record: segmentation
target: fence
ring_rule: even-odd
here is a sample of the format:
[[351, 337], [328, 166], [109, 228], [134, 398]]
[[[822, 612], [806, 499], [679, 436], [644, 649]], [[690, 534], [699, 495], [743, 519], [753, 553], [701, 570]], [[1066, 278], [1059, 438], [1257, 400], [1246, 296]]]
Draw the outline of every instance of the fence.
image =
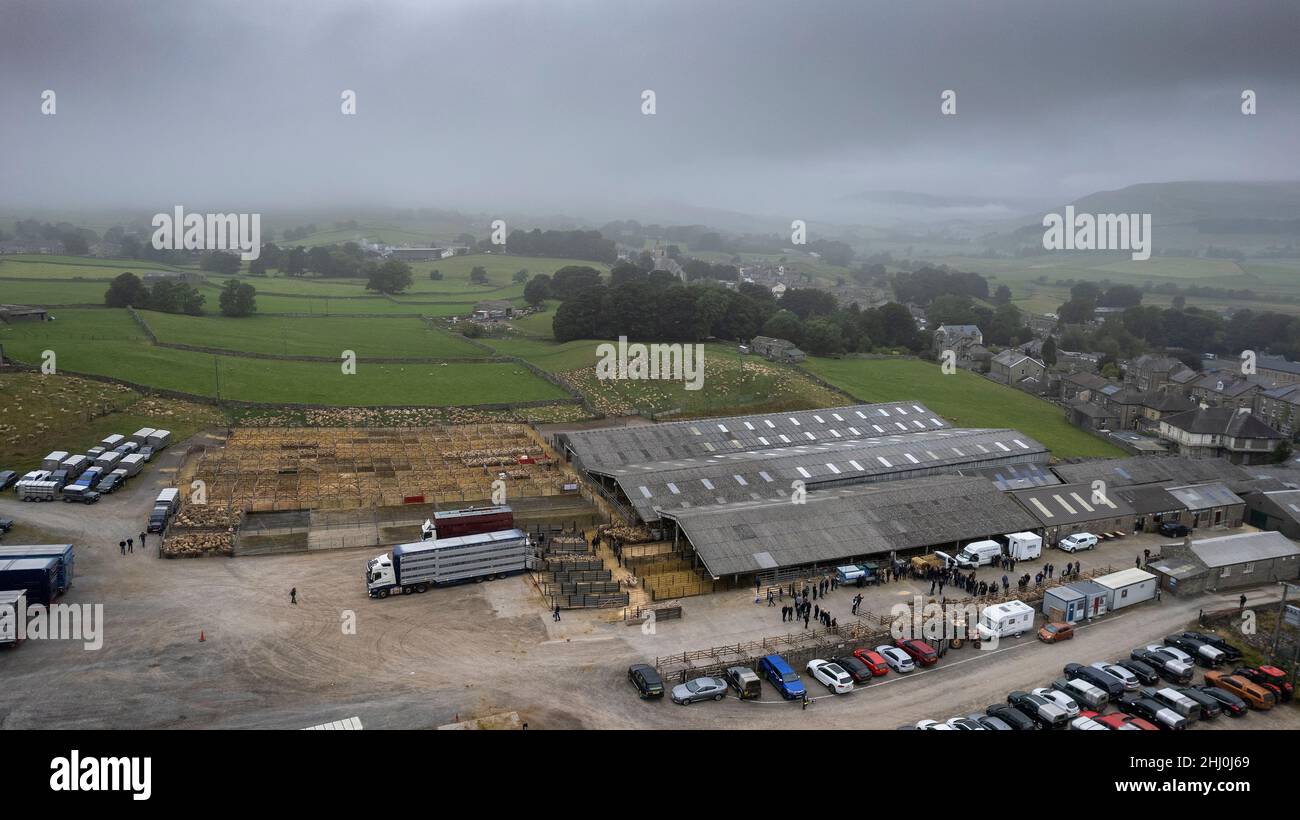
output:
[[655, 666], [666, 683], [679, 683], [700, 676], [722, 676], [728, 667], [741, 666], [756, 670], [761, 657], [771, 654], [779, 654], [797, 670], [814, 658], [823, 658], [849, 653], [857, 646], [873, 646], [892, 641], [888, 631], [874, 632], [859, 624], [849, 624], [831, 628], [821, 628], [769, 637], [756, 641], [715, 647], [656, 658]]

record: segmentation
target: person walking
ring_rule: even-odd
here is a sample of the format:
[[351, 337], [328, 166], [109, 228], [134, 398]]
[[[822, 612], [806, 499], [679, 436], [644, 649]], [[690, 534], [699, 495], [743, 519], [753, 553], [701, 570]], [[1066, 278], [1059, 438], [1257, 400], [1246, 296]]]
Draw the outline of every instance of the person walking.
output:
[[1239, 611], [1244, 611], [1247, 601], [1247, 596], [1243, 593], [1239, 599]]
[[143, 531], [139, 533], [139, 539], [141, 543], [142, 550], [144, 550], [146, 542], [146, 533], [147, 532]]
[[128, 554], [133, 554], [133, 550], [134, 538], [130, 536], [127, 540], [127, 550]]
[[119, 544], [121, 555], [126, 556], [126, 544], [125, 540], [121, 540]]
[[296, 605], [297, 603], [296, 597], [297, 593], [296, 587], [290, 589], [291, 604]]
[[558, 604], [555, 604], [553, 611], [553, 621], [558, 623], [561, 619], [560, 608]]
[[769, 608], [776, 606], [774, 592], [769, 588], [767, 596], [767, 604]]
[[806, 611], [804, 615], [804, 620], [805, 630], [807, 630], [809, 626], [809, 616]]

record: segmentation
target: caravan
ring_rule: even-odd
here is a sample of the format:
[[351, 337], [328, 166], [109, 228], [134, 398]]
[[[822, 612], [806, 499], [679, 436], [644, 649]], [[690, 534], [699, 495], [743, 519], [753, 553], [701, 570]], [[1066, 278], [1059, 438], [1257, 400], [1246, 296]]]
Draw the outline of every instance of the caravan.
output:
[[989, 640], [1009, 636], [1019, 637], [1032, 629], [1035, 613], [1033, 608], [1019, 600], [1015, 600], [986, 607], [981, 614], [977, 629], [982, 640]]

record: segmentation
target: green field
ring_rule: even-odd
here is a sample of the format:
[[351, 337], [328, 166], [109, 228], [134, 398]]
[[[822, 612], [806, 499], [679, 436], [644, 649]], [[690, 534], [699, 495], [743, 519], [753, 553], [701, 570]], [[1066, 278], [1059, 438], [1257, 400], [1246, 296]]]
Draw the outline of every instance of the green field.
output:
[[1015, 389], [1003, 386], [963, 370], [945, 376], [936, 365], [914, 359], [882, 360], [809, 358], [806, 367], [827, 381], [868, 402], [914, 400], [924, 403], [956, 425], [964, 427], [1014, 428], [1038, 440], [1060, 458], [1083, 456], [1124, 456], [1124, 451], [1070, 425], [1059, 407]]

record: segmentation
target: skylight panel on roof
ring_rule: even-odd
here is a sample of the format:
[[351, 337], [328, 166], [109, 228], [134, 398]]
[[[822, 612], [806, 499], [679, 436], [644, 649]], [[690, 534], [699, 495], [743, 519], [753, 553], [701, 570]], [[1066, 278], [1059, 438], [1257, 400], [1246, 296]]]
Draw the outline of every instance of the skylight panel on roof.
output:
[[680, 494], [679, 488], [673, 482], [668, 482], [666, 485], [670, 492], [675, 495]]
[[1076, 492], [1071, 492], [1070, 497], [1082, 508], [1089, 512], [1093, 512], [1096, 510], [1090, 505]]
[[886, 467], [891, 467], [893, 466], [888, 460], [881, 456], [876, 456], [877, 460]]
[[806, 478], [810, 478], [811, 474], [803, 467], [797, 467], [797, 472], [802, 476]]
[[758, 475], [766, 482], [772, 482], [773, 480], [771, 476], [765, 471], [759, 471]]
[[995, 446], [1006, 452], [1011, 452], [1010, 448], [1000, 442], [994, 442]]
[[787, 436], [781, 433], [778, 437], [782, 442], [787, 444], [791, 443], [791, 439]]
[[832, 435], [836, 438], [842, 438], [842, 434], [839, 431], [832, 429], [830, 431]]
[[770, 420], [766, 419], [764, 419], [764, 423], [770, 428], [775, 428], [775, 427], [774, 423]]
[[882, 416], [888, 417], [889, 415], [888, 410], [883, 408], [878, 408], [878, 413]]
[[849, 460], [849, 464], [857, 471], [861, 471], [864, 469], [858, 461], [854, 460]]
[[853, 427], [848, 427], [849, 431], [855, 436], [860, 436], [861, 434], [857, 428]]
[[926, 428], [923, 421], [917, 420], [912, 420], [912, 424], [916, 427], [922, 429]]
[[826, 463], [825, 465], [832, 473], [836, 474], [840, 474], [842, 471], [836, 466], [832, 463]]
[[1114, 469], [1115, 472], [1124, 478], [1128, 480], [1132, 480], [1132, 476], [1122, 467], [1117, 466]]
[[1077, 514], [1077, 511], [1059, 494], [1053, 494], [1052, 497], [1057, 503], [1071, 515]]
[[961, 457], [965, 457], [965, 455], [959, 448], [953, 447], [949, 449], [951, 449], [956, 455]]
[[913, 409], [918, 413], [923, 413], [926, 411], [921, 406], [917, 405], [912, 405]]
[[800, 421], [795, 417], [789, 417], [789, 421], [796, 426], [800, 426]]
[[819, 423], [823, 424], [825, 423], [823, 418], [819, 415], [814, 415], [813, 418]]
[[650, 490], [645, 486], [640, 486], [638, 488], [644, 497], [648, 499], [652, 497]]
[[806, 431], [805, 432], [804, 434], [807, 439], [812, 440], [816, 440], [814, 434], [810, 432]]
[[729, 432], [725, 424], [720, 423], [716, 425], [720, 431], [725, 433]]
[[769, 445], [769, 442], [767, 438], [763, 437], [759, 436], [761, 437], [758, 437], [758, 441], [765, 446]]
[[692, 425], [688, 428], [693, 434], [698, 436], [702, 434], [698, 427]]
[[863, 419], [866, 419], [866, 416], [859, 410], [860, 411], [855, 411], [857, 416]]
[[755, 429], [754, 425], [750, 422], [746, 421], [744, 425], [747, 429], [751, 431], [755, 430]]
[[895, 422], [895, 425], [900, 429], [905, 430], [907, 429], [906, 425], [900, 422]]
[[712, 490], [714, 489], [714, 484], [708, 479], [706, 478], [701, 480], [702, 485], [707, 489]]
[[748, 486], [747, 482], [741, 475], [737, 474], [733, 474], [733, 478], [739, 485], [744, 486]]
[[841, 422], [845, 420], [837, 413], [831, 413], [832, 417], [837, 421]]
[[1030, 449], [1026, 443], [1019, 439], [1014, 439], [1013, 443], [1023, 449]]
[[1044, 517], [1049, 519], [1054, 517], [1054, 514], [1036, 498], [1031, 498], [1030, 502], [1042, 513]]

